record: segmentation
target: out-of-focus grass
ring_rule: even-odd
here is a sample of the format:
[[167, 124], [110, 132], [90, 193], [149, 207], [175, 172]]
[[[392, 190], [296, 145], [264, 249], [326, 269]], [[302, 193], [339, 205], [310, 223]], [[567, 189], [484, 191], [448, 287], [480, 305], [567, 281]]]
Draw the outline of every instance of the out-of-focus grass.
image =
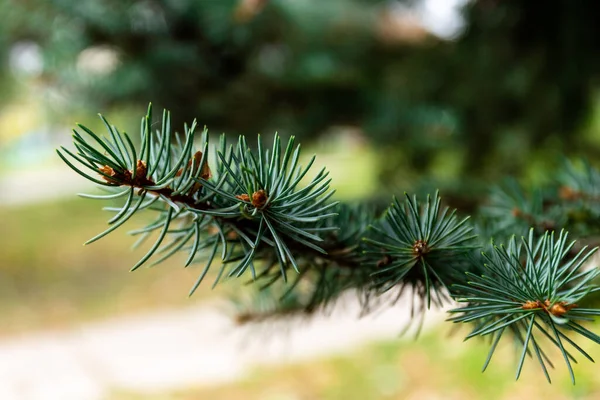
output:
[[107, 227], [108, 213], [101, 210], [104, 202], [77, 198], [66, 201], [0, 208], [0, 335], [31, 329], [65, 327], [76, 322], [153, 308], [162, 307], [194, 305], [198, 299], [211, 293], [210, 284], [202, 285], [191, 300], [186, 297], [199, 272], [199, 267], [182, 268], [184, 257], [175, 257], [150, 269], [144, 267], [132, 273], [128, 270], [144, 253], [148, 246], [134, 251], [129, 250], [135, 239], [127, 235], [125, 231], [141, 226], [148, 216], [141, 215], [101, 240], [84, 247], [83, 243]]
[[[304, 178], [303, 183], [308, 184], [321, 168], [325, 167], [331, 179], [330, 187], [336, 190], [336, 199], [352, 200], [371, 197], [378, 188], [379, 183], [377, 179], [379, 161], [377, 150], [350, 134], [343, 134], [323, 139], [313, 147], [303, 148], [302, 153], [301, 164], [305, 166], [312, 155], [317, 156], [309, 174]], [[392, 193], [389, 196], [391, 200]]]
[[[482, 374], [481, 369], [489, 348], [487, 343], [475, 339], [463, 344], [460, 334], [449, 337], [445, 334], [449, 328], [448, 324], [438, 326], [415, 342], [408, 340], [393, 340], [368, 345], [347, 354], [295, 365], [263, 367], [250, 371], [247, 377], [237, 382], [221, 386], [190, 389], [176, 392], [152, 395], [138, 395], [130, 393], [115, 393], [115, 399], [182, 400], [201, 399], [226, 400], [242, 399], [249, 400], [314, 400], [413, 399], [417, 400], [444, 399], [470, 400], [475, 399], [497, 400], [528, 399], [600, 399], [600, 383], [597, 366], [576, 355], [580, 365], [574, 365], [577, 381], [576, 387], [572, 385], [560, 353], [550, 352], [557, 369], [551, 371], [553, 385], [547, 384], [537, 360], [527, 359], [520, 380], [515, 383], [516, 355], [510, 344], [499, 347], [488, 370]], [[600, 350], [590, 342], [582, 342], [584, 348], [593, 357], [600, 358]], [[594, 330], [598, 331], [599, 323]]]

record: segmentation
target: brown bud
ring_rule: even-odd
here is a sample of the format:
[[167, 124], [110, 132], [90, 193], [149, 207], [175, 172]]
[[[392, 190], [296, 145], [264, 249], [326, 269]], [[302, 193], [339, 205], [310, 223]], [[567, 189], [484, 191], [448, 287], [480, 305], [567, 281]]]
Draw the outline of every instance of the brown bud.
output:
[[[117, 182], [117, 178], [116, 180], [117, 172], [111, 167], [106, 165], [99, 168], [98, 169], [100, 172], [104, 174], [103, 176], [102, 174], [103, 179], [110, 183], [112, 183]], [[105, 175], [107, 175], [114, 178], [112, 179]]]
[[244, 194], [236, 195], [235, 197], [240, 200], [247, 202], [251, 202], [251, 203], [254, 207], [259, 208], [263, 207], [266, 203], [268, 198], [266, 193], [265, 191], [261, 189], [253, 193], [251, 198], [248, 194]]
[[568, 186], [561, 186], [559, 189], [559, 197], [564, 200], [571, 201], [579, 199], [581, 195], [580, 194], [579, 192]]
[[116, 174], [113, 168], [106, 165], [99, 168], [97, 169], [102, 173], [111, 176], [111, 177], [116, 175]]
[[[195, 166], [193, 171], [190, 173], [195, 176], [198, 170], [199, 165], [202, 160], [203, 153], [201, 151], [197, 151], [193, 156], [193, 161], [195, 162]], [[203, 165], [202, 164], [202, 169], [200, 173], [200, 177], [204, 179], [210, 179], [212, 175], [209, 167], [207, 162], [205, 161]], [[181, 176], [183, 169], [177, 170], [176, 176]], [[188, 169], [192, 164], [192, 160], [189, 160], [187, 165]]]
[[561, 316], [567, 312], [567, 310], [562, 304], [558, 303], [557, 303], [553, 305], [552, 306], [549, 311], [552, 314], [556, 316]]
[[529, 301], [531, 300], [527, 301], [522, 305], [522, 309], [529, 310], [533, 309], [542, 308], [542, 304], [538, 301]]
[[249, 198], [248, 194], [242, 194], [240, 195], [236, 195], [235, 197], [240, 200], [247, 202], [251, 201], [250, 200], [250, 196]]
[[139, 160], [137, 161], [136, 170], [136, 179], [138, 179], [145, 178], [147, 173], [147, 166], [145, 162], [141, 160]]
[[563, 302], [556, 303], [550, 307], [549, 312], [554, 315], [560, 317], [564, 315], [566, 313], [571, 309], [577, 306], [575, 305], [577, 304], [569, 304], [563, 301]]
[[[103, 173], [102, 177], [108, 182], [110, 183], [131, 184], [131, 172], [128, 170], [123, 171], [122, 173], [116, 171], [111, 167], [105, 164], [105, 166], [98, 168], [99, 172]], [[109, 177], [105, 175], [111, 176]]]
[[[207, 161], [206, 163], [206, 159], [203, 165], [202, 164], [202, 169], [200, 173], [200, 177], [207, 180], [211, 178], [212, 175], [209, 167]], [[195, 176], [195, 174], [198, 170], [198, 169], [202, 160], [203, 154], [201, 151], [197, 151], [193, 156], [196, 166], [193, 172], [192, 172]]]
[[555, 316], [560, 317], [576, 306], [576, 304], [569, 304], [565, 302], [560, 302], [552, 304], [550, 302], [547, 298], [544, 302], [538, 300], [534, 301], [527, 301], [522, 305], [522, 309], [528, 310], [537, 309], [541, 309], [546, 312]]
[[417, 240], [413, 245], [413, 255], [417, 257], [420, 257], [429, 252], [429, 247], [426, 241], [421, 240]]
[[268, 198], [265, 191], [261, 189], [253, 193], [252, 198], [252, 205], [257, 208], [260, 208], [264, 206], [267, 201]]

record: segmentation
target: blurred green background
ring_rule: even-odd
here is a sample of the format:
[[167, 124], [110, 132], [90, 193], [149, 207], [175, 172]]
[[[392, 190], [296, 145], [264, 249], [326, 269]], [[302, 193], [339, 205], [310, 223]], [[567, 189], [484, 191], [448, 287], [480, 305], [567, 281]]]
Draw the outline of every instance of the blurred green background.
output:
[[[69, 132], [76, 121], [100, 129], [94, 115], [99, 111], [128, 133], [136, 130], [148, 102], [170, 109], [177, 127], [196, 118], [213, 133], [294, 135], [332, 171], [333, 184], [342, 199], [388, 199], [391, 194], [435, 186], [464, 205], [483, 194], [490, 183], [509, 175], [530, 183], [547, 181], [563, 156], [583, 156], [594, 162], [600, 152], [600, 26], [597, 22], [600, 4], [592, 1], [549, 0], [545, 2], [480, 0], [213, 0], [0, 0], [0, 213], [0, 336], [8, 338], [34, 331], [73, 328], [85, 322], [158, 309], [183, 308], [225, 294], [230, 288], [200, 290], [190, 301], [185, 296], [198, 271], [176, 268], [177, 261], [129, 275], [127, 269], [141, 253], [128, 251], [133, 240], [120, 231], [87, 249], [80, 244], [104, 228], [106, 218], [97, 202], [72, 198], [86, 183], [58, 163], [53, 148], [70, 143]], [[600, 384], [592, 364], [579, 369], [580, 381], [575, 389], [561, 380], [552, 387], [542, 384], [542, 374], [532, 370], [517, 384], [512, 383], [512, 353], [504, 352], [497, 368], [482, 376], [478, 369], [485, 357], [484, 347], [444, 337], [444, 327], [432, 330], [415, 344], [394, 341], [370, 345], [339, 357], [295, 366], [260, 370], [239, 383], [217, 388], [190, 388], [158, 394], [156, 398], [358, 399], [381, 398], [600, 398]], [[114, 392], [114, 398], [142, 398], [133, 393]]]

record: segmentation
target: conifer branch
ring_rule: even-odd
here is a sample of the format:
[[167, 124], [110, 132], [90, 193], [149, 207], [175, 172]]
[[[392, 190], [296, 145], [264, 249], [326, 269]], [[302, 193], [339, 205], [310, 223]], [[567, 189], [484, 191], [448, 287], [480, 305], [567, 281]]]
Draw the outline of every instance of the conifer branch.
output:
[[[600, 235], [600, 210], [596, 203], [600, 189], [600, 174], [587, 164], [582, 172], [568, 164], [555, 189], [526, 192], [514, 181], [494, 190], [490, 201], [482, 210], [475, 226], [468, 217], [459, 217], [457, 211], [443, 206], [438, 192], [424, 200], [406, 194], [404, 200], [395, 199], [382, 215], [366, 205], [351, 205], [332, 200], [334, 194], [325, 168], [313, 175], [314, 156], [302, 167], [299, 147], [292, 136], [285, 146], [276, 134], [269, 149], [258, 136], [256, 149], [250, 147], [243, 136], [230, 146], [223, 134], [215, 147], [210, 147], [207, 128], [197, 135], [195, 122], [180, 135], [171, 131], [170, 114], [163, 111], [160, 129], [152, 131], [152, 106], [142, 120], [138, 144], [126, 133], [121, 133], [102, 116], [108, 137], [101, 137], [81, 124], [73, 135], [75, 152], [63, 147], [57, 152], [68, 166], [109, 193], [104, 195], [81, 195], [86, 198], [123, 201], [121, 206], [104, 208], [114, 214], [107, 229], [86, 242], [93, 242], [116, 230], [142, 209], [154, 213], [155, 219], [146, 226], [128, 232], [137, 237], [136, 248], [153, 234], [157, 239], [131, 270], [151, 261], [153, 266], [182, 251], [187, 254], [185, 267], [199, 263], [203, 267], [189, 294], [193, 294], [215, 265], [214, 285], [226, 278], [242, 278], [257, 285], [261, 309], [243, 308], [237, 322], [261, 321], [293, 315], [313, 315], [315, 311], [329, 309], [345, 292], [358, 292], [364, 314], [385, 304], [382, 294], [392, 292], [396, 300], [409, 293], [413, 318], [420, 322], [432, 303], [439, 308], [456, 300], [461, 306], [452, 310], [452, 321], [474, 325], [468, 337], [489, 336], [493, 342], [483, 369], [487, 367], [501, 338], [511, 336], [520, 354], [516, 375], [518, 379], [526, 356], [536, 358], [549, 381], [547, 366], [553, 366], [543, 346], [548, 342], [559, 349], [570, 371], [574, 351], [592, 359], [571, 337], [578, 335], [600, 344], [600, 337], [580, 324], [600, 314], [597, 309], [583, 305], [587, 297], [600, 289], [595, 285], [600, 269], [584, 267], [594, 252], [567, 242], [566, 230], [557, 235], [548, 231], [572, 226], [592, 238]], [[574, 217], [583, 209], [587, 218], [585, 225]], [[507, 246], [489, 246], [491, 236]], [[521, 241], [514, 237], [526, 233]]]

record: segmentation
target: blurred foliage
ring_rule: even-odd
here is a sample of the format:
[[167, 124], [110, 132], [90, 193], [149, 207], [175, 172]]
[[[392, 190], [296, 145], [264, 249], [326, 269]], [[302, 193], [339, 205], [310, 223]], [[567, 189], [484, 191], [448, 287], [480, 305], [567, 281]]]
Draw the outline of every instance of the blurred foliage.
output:
[[508, 2], [481, 0], [468, 2], [463, 11], [467, 29], [454, 40], [436, 38], [407, 15], [399, 17], [398, 8], [421, 3], [417, 1], [348, 0], [317, 1], [247, 0], [194, 1], [190, 0], [91, 0], [76, 2], [68, 0], [4, 0], [0, 6], [5, 21], [0, 28], [0, 70], [7, 70], [9, 47], [16, 43], [37, 43], [45, 61], [38, 81], [61, 94], [50, 105], [58, 113], [85, 105], [97, 110], [150, 102], [173, 111], [176, 127], [195, 118], [215, 132], [254, 134], [260, 132], [300, 135], [302, 141], [329, 133], [333, 126], [353, 127], [382, 147], [381, 179], [386, 182], [414, 183], [415, 178], [458, 160], [453, 176], [494, 178], [506, 174], [522, 174], [534, 151], [542, 152], [547, 164], [560, 152], [598, 154], [581, 132], [590, 116], [599, 60], [596, 49], [600, 34], [595, 18], [600, 4], [584, 1], [550, 0], [542, 4], [523, 0]]

